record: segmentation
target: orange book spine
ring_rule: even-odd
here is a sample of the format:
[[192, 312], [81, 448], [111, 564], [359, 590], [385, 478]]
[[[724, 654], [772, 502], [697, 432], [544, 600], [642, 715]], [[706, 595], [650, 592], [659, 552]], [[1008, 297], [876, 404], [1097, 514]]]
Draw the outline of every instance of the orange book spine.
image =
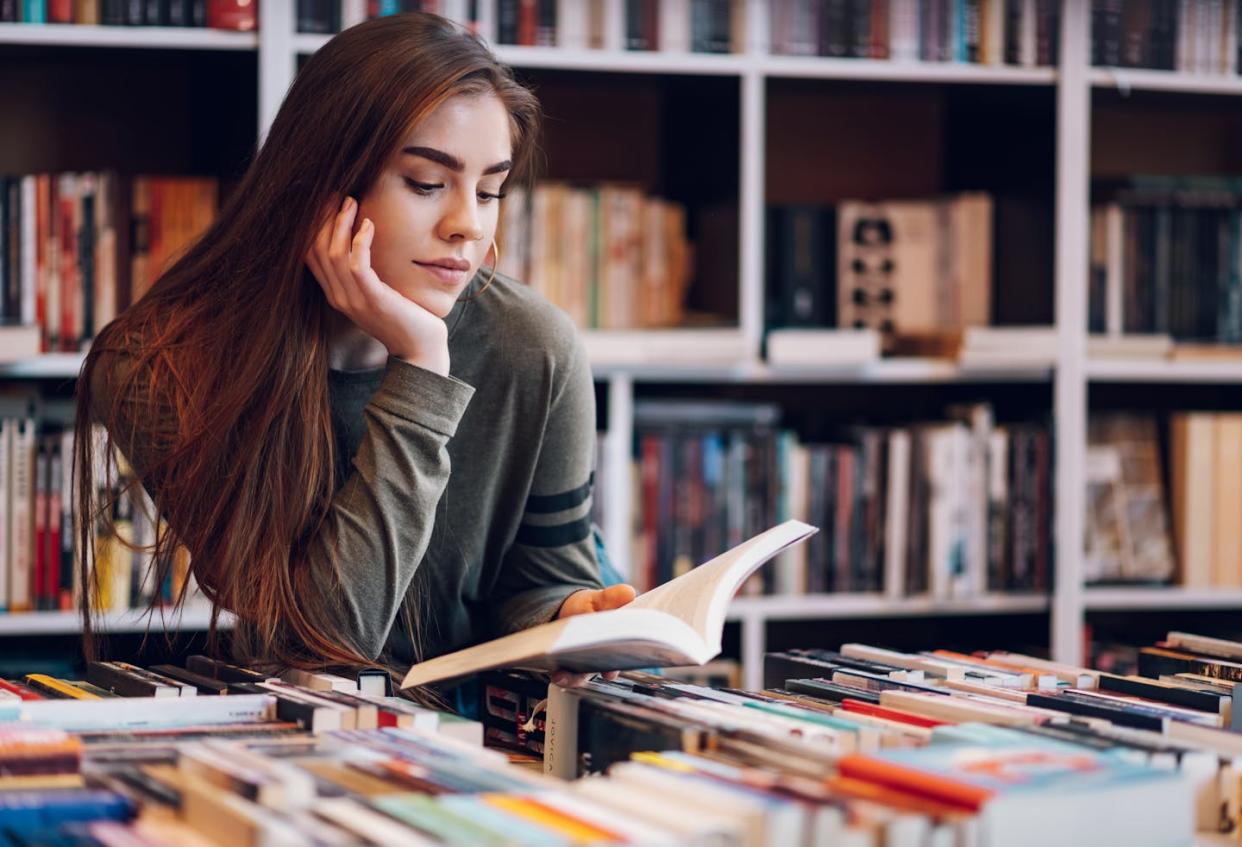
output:
[[839, 773], [843, 776], [865, 780], [891, 789], [935, 800], [973, 810], [979, 810], [993, 795], [992, 791], [959, 781], [858, 754], [852, 754], [843, 758], [838, 765]]

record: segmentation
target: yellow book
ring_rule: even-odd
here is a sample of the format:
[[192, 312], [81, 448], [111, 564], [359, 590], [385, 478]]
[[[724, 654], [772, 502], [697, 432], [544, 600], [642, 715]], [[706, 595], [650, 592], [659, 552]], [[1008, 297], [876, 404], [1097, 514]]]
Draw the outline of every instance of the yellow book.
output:
[[481, 796], [484, 801], [511, 814], [563, 835], [576, 842], [582, 841], [591, 842], [597, 841], [618, 842], [623, 840], [618, 834], [598, 827], [550, 808], [530, 798], [496, 794], [485, 794]]
[[44, 674], [28, 674], [25, 678], [26, 684], [36, 691], [57, 698], [78, 699], [82, 700], [103, 699], [99, 696], [84, 690], [63, 680]]

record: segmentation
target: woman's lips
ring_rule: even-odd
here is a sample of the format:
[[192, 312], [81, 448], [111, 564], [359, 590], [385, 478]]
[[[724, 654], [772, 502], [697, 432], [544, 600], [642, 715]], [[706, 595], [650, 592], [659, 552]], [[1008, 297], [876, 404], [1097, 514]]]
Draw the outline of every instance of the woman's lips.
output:
[[460, 286], [467, 280], [468, 269], [451, 268], [440, 265], [414, 261], [413, 263], [431, 275], [445, 286]]

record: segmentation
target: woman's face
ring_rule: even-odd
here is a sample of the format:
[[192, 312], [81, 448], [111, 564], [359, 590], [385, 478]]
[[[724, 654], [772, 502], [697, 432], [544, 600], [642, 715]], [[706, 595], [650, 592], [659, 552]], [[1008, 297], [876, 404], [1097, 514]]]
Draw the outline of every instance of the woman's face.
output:
[[509, 116], [502, 102], [493, 94], [456, 96], [444, 102], [412, 131], [384, 169], [374, 186], [361, 200], [354, 231], [365, 217], [371, 219], [375, 228], [371, 250], [371, 265], [380, 279], [411, 300], [443, 319], [447, 314], [488, 255], [498, 222], [500, 188], [509, 173], [512, 155]]

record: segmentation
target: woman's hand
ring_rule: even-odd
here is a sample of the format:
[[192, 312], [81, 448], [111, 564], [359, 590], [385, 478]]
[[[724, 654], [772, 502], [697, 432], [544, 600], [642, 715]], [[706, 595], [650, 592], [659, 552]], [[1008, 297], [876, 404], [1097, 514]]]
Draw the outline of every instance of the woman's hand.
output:
[[392, 355], [445, 376], [449, 373], [448, 330], [444, 321], [379, 279], [370, 264], [370, 250], [374, 233], [374, 223], [365, 218], [352, 236], [358, 203], [348, 196], [336, 216], [327, 215], [305, 259], [323, 289], [330, 305], [346, 316], [360, 329], [383, 344]]
[[[619, 608], [631, 602], [636, 597], [636, 590], [629, 584], [618, 584], [602, 589], [583, 589], [568, 596], [557, 614], [558, 619], [576, 615]], [[552, 682], [563, 687], [581, 686], [591, 678], [594, 674], [577, 674], [558, 670], [551, 675]], [[605, 679], [616, 679], [619, 672], [613, 671], [602, 674]]]

